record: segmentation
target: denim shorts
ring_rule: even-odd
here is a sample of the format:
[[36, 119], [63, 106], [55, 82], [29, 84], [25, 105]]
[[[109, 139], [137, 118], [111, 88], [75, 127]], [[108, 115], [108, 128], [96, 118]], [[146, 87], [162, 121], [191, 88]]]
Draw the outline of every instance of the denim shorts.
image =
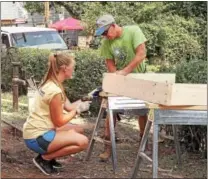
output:
[[51, 130], [47, 132], [42, 135], [37, 137], [38, 138], [32, 139], [26, 139], [24, 140], [27, 147], [33, 151], [40, 154], [44, 154], [48, 152], [47, 151], [49, 145], [53, 140], [55, 136], [56, 133], [55, 130]]

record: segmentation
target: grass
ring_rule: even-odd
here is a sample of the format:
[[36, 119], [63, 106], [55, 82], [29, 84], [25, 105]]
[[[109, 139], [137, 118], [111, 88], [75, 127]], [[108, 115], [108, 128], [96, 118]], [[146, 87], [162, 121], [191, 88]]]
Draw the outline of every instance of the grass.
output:
[[[28, 101], [26, 94], [25, 96], [23, 95], [18, 98], [18, 104], [19, 102], [18, 108], [18, 112], [14, 112], [13, 107], [13, 98], [12, 93], [6, 92], [8, 93], [2, 93], [1, 96], [1, 107], [2, 117], [6, 118], [6, 116], [9, 116], [10, 119], [26, 119], [28, 115], [28, 110], [27, 103], [28, 105], [27, 99]], [[24, 106], [20, 105], [23, 104], [24, 104]]]
[[[7, 93], [2, 93], [1, 96], [2, 99], [11, 100], [11, 102], [13, 98], [12, 93], [13, 92], [5, 92]], [[23, 96], [19, 96], [18, 100], [20, 104], [21, 103], [27, 104], [27, 100], [28, 100], [26, 95], [21, 95]]]
[[[1, 109], [2, 115], [5, 119], [7, 117], [4, 115], [10, 116], [10, 118], [19, 119], [26, 119], [29, 113], [28, 112], [28, 108], [27, 103], [28, 105], [28, 99], [26, 95], [19, 96], [18, 101], [19, 105], [18, 106], [18, 112], [14, 112], [13, 109], [13, 99], [12, 92], [5, 92], [7, 93], [2, 93], [1, 96], [2, 100], [1, 101]], [[149, 118], [152, 119], [153, 119], [153, 110], [150, 110], [149, 113]], [[20, 105], [23, 104], [24, 104], [24, 106]]]

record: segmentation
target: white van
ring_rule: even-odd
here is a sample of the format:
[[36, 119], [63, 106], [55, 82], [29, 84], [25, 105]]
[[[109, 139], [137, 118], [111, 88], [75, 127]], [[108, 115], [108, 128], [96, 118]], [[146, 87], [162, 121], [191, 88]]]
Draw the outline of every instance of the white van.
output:
[[55, 29], [38, 27], [1, 27], [1, 32], [2, 44], [6, 46], [6, 48], [10, 47], [25, 48], [38, 48], [42, 49], [61, 50], [67, 50], [68, 48], [66, 44], [62, 38], [59, 34]]

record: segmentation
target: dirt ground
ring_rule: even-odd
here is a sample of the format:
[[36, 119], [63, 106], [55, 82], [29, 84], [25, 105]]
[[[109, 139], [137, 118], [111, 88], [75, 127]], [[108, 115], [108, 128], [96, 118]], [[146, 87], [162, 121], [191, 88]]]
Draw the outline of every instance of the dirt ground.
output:
[[[92, 155], [89, 161], [83, 161], [87, 152], [82, 152], [73, 156], [73, 158], [67, 157], [60, 158], [59, 161], [65, 166], [60, 171], [60, 175], [53, 175], [53, 178], [127, 178], [130, 176], [135, 160], [137, 153], [139, 140], [138, 137], [139, 136], [137, 123], [123, 119], [122, 121], [117, 124], [116, 130], [118, 131], [118, 135], [120, 139], [117, 145], [117, 156], [118, 164], [116, 174], [113, 174], [111, 160], [104, 162], [99, 161], [98, 155], [103, 151], [103, 144], [98, 142], [95, 143]], [[26, 148], [21, 137], [21, 133], [15, 130], [11, 127], [2, 123], [1, 138], [1, 178], [52, 178], [52, 176], [46, 176], [35, 167], [32, 161], [32, 158], [37, 155]], [[173, 142], [169, 140], [165, 140], [163, 143], [159, 143], [159, 167], [164, 170], [159, 173], [159, 178], [207, 178], [207, 160], [200, 157], [199, 154], [188, 153], [183, 151], [182, 156], [182, 167], [178, 168], [176, 164], [176, 156]], [[151, 178], [152, 174], [150, 164], [144, 161], [139, 169], [137, 177], [140, 178]], [[90, 139], [93, 129], [88, 129], [85, 133]], [[84, 123], [94, 123], [95, 119], [90, 119], [88, 120], [84, 120]], [[102, 122], [98, 132], [101, 134], [103, 130], [104, 123]], [[149, 141], [151, 147], [151, 135]]]

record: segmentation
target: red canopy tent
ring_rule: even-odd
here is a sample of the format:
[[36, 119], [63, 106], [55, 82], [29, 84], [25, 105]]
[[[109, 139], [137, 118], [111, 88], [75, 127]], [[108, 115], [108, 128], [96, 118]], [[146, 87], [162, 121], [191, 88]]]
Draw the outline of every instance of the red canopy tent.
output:
[[82, 30], [85, 28], [81, 25], [81, 21], [70, 17], [70, 18], [65, 19], [60, 21], [58, 21], [53, 24], [49, 25], [50, 28], [55, 28], [57, 30]]

